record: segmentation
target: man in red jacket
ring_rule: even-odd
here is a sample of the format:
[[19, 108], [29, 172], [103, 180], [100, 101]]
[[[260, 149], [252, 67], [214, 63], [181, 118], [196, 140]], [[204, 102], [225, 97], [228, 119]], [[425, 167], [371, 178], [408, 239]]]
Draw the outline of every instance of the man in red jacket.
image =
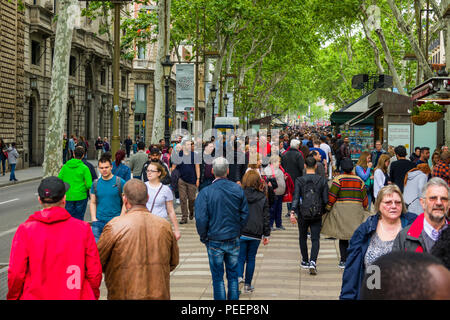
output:
[[98, 251], [92, 231], [88, 223], [74, 218], [65, 210], [65, 194], [70, 186], [57, 177], [48, 177], [42, 181], [38, 189], [38, 199], [44, 210], [36, 212], [19, 226], [13, 239], [8, 272], [8, 300], [97, 300], [101, 294], [99, 289], [102, 278], [101, 264]]

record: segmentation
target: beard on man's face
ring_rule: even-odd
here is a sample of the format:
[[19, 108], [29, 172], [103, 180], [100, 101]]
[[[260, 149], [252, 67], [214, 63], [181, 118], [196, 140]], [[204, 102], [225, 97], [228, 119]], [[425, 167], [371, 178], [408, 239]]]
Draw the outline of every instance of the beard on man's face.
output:
[[[431, 210], [429, 210], [427, 205], [425, 205], [424, 211], [428, 212], [429, 217], [431, 221], [438, 223], [442, 222], [443, 220], [447, 215], [446, 210], [446, 206], [442, 205], [438, 205], [437, 204], [433, 205], [430, 205], [431, 209], [430, 207]], [[440, 210], [440, 212], [436, 212], [436, 210]]]

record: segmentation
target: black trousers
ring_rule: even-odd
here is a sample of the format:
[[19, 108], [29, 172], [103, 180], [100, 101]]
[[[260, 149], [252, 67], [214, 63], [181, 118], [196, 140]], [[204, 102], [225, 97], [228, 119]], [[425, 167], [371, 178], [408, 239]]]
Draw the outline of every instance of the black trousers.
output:
[[[322, 219], [312, 220], [305, 220], [299, 215], [298, 225], [299, 231], [299, 239], [300, 249], [303, 261], [307, 262], [312, 261], [316, 262], [318, 255], [320, 247], [320, 235], [322, 223]], [[312, 244], [310, 261], [308, 257], [307, 236], [308, 228], [310, 228], [311, 234], [311, 240]]]
[[340, 259], [341, 262], [346, 262], [347, 256], [347, 249], [349, 245], [349, 240], [339, 240], [339, 244], [340, 254], [341, 258]]

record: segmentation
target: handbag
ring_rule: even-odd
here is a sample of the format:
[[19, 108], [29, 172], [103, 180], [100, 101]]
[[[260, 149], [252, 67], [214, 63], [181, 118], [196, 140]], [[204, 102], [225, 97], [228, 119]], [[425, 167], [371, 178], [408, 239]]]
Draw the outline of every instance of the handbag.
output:
[[268, 178], [268, 182], [270, 182], [274, 191], [275, 190], [278, 188], [278, 184], [276, 179], [275, 176], [272, 164], [271, 166], [272, 172], [272, 177]]

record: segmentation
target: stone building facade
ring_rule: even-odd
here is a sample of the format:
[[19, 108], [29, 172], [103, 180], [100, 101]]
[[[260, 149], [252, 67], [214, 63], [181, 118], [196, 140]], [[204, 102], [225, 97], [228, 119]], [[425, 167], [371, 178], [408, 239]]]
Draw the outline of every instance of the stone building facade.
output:
[[[97, 136], [106, 137], [111, 141], [112, 133], [113, 100], [112, 57], [112, 48], [106, 35], [98, 35], [98, 22], [82, 17], [80, 28], [74, 28], [71, 53], [69, 64], [69, 93], [65, 126], [67, 135], [84, 136], [89, 142], [89, 158], [94, 158], [95, 149], [94, 145]], [[47, 115], [49, 106], [54, 43], [56, 27], [54, 20], [55, 13], [59, 10], [60, 2], [45, 0], [26, 0], [24, 16], [25, 60], [24, 58], [25, 82], [24, 90], [25, 102], [23, 110], [23, 144], [25, 165], [39, 165], [43, 164], [44, 154], [45, 133], [47, 126]], [[131, 62], [121, 61], [120, 88], [120, 102], [119, 133], [121, 140], [129, 134], [128, 125], [131, 111], [130, 82], [132, 67]], [[80, 2], [81, 8], [87, 4]]]
[[19, 168], [23, 166], [23, 161], [24, 143], [23, 134], [24, 112], [23, 108], [24, 104], [24, 97], [23, 93], [24, 85], [24, 14], [18, 9], [18, 5], [16, 1], [0, 0], [0, 137], [7, 143], [16, 142], [16, 147], [21, 156], [17, 166]]

